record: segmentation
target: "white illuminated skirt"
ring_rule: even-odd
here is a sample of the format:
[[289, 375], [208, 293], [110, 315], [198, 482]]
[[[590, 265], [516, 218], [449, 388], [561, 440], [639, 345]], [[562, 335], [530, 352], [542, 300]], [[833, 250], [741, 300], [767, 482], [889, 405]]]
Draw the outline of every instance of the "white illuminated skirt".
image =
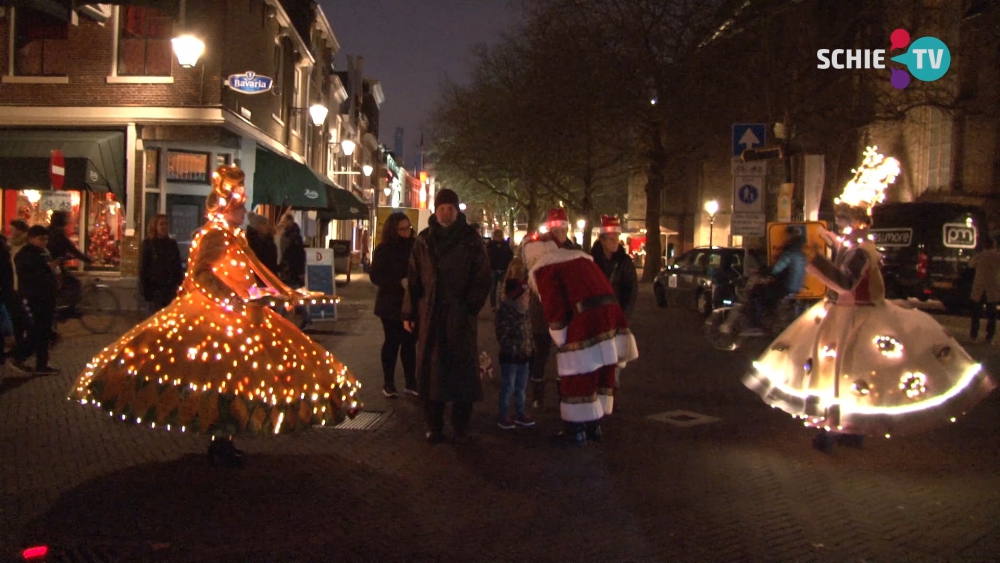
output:
[[743, 381], [746, 386], [760, 395], [766, 403], [806, 420], [806, 424], [844, 433], [889, 436], [921, 431], [953, 421], [989, 394], [996, 386], [979, 365], [928, 313], [886, 302], [875, 305], [840, 305], [825, 299], [811, 308], [784, 331], [755, 362]]

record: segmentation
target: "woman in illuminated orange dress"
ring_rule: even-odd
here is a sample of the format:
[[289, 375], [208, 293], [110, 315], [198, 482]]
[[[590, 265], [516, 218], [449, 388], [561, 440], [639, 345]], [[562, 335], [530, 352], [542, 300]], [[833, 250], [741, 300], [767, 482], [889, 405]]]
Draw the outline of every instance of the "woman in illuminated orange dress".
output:
[[[91, 360], [69, 394], [71, 399], [96, 405], [115, 418], [151, 426], [213, 435], [208, 456], [238, 466], [244, 455], [232, 445], [232, 435], [239, 433], [286, 433], [321, 424], [336, 423], [360, 409], [356, 395], [359, 385], [346, 367], [287, 320], [255, 300], [261, 299], [298, 301], [323, 299], [320, 295], [291, 289], [279, 281], [254, 255], [240, 227], [246, 215], [244, 175], [237, 167], [225, 166], [213, 173], [213, 192], [207, 200], [208, 220], [193, 240], [187, 272], [178, 298], [151, 318], [135, 327]], [[255, 275], [264, 281], [264, 287], [257, 287]]]

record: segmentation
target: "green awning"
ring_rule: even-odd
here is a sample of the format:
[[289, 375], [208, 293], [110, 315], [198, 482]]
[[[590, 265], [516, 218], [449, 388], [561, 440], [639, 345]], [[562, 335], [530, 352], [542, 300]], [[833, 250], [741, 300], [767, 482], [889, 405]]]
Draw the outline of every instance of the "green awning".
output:
[[369, 219], [370, 215], [368, 205], [357, 197], [354, 193], [342, 188], [329, 186], [329, 194], [330, 204], [328, 209], [319, 212], [318, 217], [323, 220], [346, 220], [355, 219], [362, 220]]
[[327, 184], [307, 166], [303, 164], [265, 149], [258, 147], [256, 153], [256, 160], [253, 184], [253, 195], [252, 206], [264, 204], [302, 209], [326, 209], [328, 205]]
[[65, 161], [65, 173], [64, 190], [88, 190], [98, 192], [113, 192], [120, 203], [125, 201], [125, 137], [123, 132], [107, 131], [14, 130], [0, 130], [0, 189], [51, 189], [50, 161], [53, 150], [61, 150]]

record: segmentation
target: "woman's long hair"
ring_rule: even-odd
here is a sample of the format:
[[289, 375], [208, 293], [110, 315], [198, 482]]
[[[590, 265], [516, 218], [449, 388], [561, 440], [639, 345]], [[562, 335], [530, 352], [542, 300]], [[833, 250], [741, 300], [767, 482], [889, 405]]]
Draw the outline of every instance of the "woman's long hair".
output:
[[409, 222], [409, 218], [404, 212], [394, 212], [388, 216], [383, 226], [382, 237], [382, 242], [388, 245], [394, 245], [400, 242], [402, 239], [397, 230], [401, 222], [405, 220], [405, 221]]
[[[160, 220], [165, 220], [169, 221], [167, 215], [163, 213], [155, 213], [150, 219], [147, 225], [146, 234], [146, 239], [154, 239], [159, 238], [157, 227]], [[167, 234], [165, 238], [169, 238], [169, 234]]]

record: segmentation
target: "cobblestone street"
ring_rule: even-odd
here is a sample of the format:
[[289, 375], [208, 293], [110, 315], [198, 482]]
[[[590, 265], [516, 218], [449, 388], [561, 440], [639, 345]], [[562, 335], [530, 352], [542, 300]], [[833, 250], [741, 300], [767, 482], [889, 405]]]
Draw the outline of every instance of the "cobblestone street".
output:
[[[29, 380], [5, 379], [0, 391], [0, 554], [12, 555], [28, 544], [90, 551], [101, 561], [992, 561], [1000, 558], [1000, 432], [1000, 398], [995, 394], [954, 425], [914, 437], [867, 440], [862, 449], [839, 447], [829, 456], [811, 449], [813, 431], [765, 405], [739, 379], [765, 342], [738, 355], [716, 352], [700, 336], [700, 318], [692, 311], [656, 308], [649, 285], [643, 285], [633, 326], [641, 358], [624, 370], [620, 395], [602, 443], [575, 450], [553, 449], [547, 438], [560, 427], [555, 406], [537, 416], [537, 428], [505, 432], [495, 427], [498, 380], [487, 381], [487, 401], [476, 405], [471, 444], [424, 444], [421, 408], [410, 398], [387, 400], [381, 396], [381, 325], [371, 313], [375, 290], [363, 275], [343, 288], [337, 323], [317, 323], [311, 334], [347, 364], [363, 384], [364, 409], [382, 414], [371, 430], [315, 429], [297, 435], [240, 439], [249, 456], [246, 467], [236, 470], [211, 467], [205, 458], [207, 438], [128, 425], [64, 399], [71, 383], [89, 358], [116, 337], [87, 335], [71, 320], [53, 357], [63, 375]], [[1000, 373], [1000, 348], [971, 343], [967, 349], [993, 373]], [[492, 317], [488, 307], [480, 314], [479, 341], [495, 357]], [[968, 333], [965, 318], [936, 316], [958, 336]], [[691, 415], [671, 418], [670, 411], [687, 411]]]

